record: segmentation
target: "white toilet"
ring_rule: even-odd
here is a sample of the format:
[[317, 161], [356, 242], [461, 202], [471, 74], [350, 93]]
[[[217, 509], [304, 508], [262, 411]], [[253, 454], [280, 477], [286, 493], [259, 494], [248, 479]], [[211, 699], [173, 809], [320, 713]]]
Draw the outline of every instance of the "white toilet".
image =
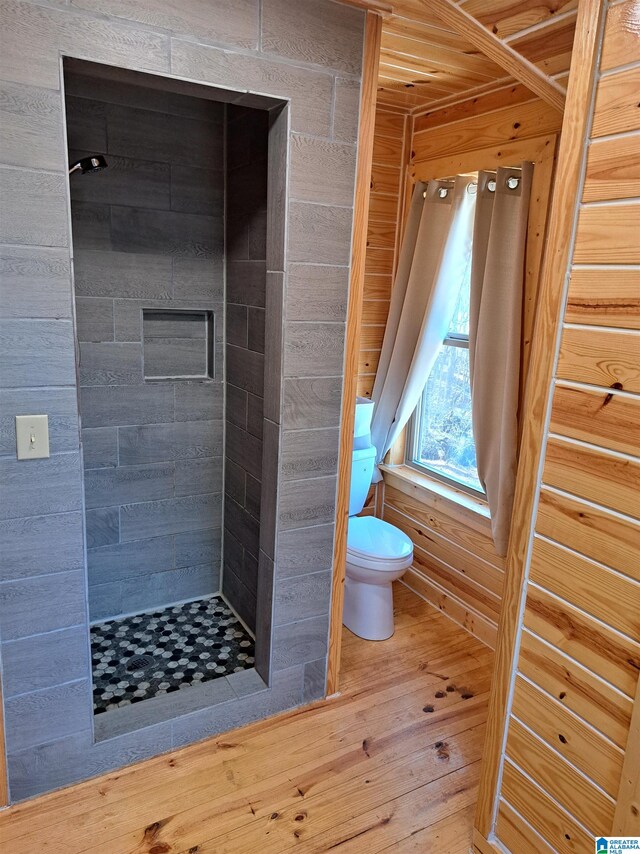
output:
[[413, 561], [413, 544], [409, 537], [389, 523], [372, 516], [356, 517], [363, 507], [372, 481], [376, 454], [376, 448], [369, 445], [353, 451], [351, 481], [343, 622], [346, 627], [359, 637], [370, 640], [383, 640], [389, 638], [394, 631], [392, 582], [400, 578]]

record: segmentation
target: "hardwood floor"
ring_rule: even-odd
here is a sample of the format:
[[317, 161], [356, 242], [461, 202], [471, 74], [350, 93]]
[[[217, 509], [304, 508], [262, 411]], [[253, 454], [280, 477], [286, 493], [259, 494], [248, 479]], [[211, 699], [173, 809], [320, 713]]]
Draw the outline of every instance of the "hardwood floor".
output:
[[402, 585], [396, 585], [396, 634], [388, 642], [368, 644], [344, 630], [341, 695], [326, 703], [282, 715], [14, 807], [0, 814], [0, 847], [15, 854], [80, 854], [254, 854], [278, 854], [295, 849], [305, 852], [407, 852], [440, 851], [449, 854], [468, 854], [492, 667], [492, 652]]

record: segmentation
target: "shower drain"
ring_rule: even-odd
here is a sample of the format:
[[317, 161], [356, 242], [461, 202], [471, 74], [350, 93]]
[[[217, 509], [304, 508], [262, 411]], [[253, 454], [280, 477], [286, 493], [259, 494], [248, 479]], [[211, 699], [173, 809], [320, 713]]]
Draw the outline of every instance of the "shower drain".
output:
[[146, 655], [137, 655], [129, 660], [125, 667], [126, 672], [130, 673], [148, 668], [155, 664], [155, 660], [152, 656]]

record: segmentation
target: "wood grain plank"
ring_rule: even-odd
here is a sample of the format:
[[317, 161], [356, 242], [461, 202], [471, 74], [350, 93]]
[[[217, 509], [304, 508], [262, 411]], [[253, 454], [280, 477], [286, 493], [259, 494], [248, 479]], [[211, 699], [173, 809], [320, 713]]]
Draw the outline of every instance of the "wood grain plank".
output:
[[595, 140], [589, 147], [583, 196], [585, 202], [626, 199], [640, 196], [640, 136], [624, 136], [603, 140]]
[[614, 810], [613, 800], [578, 773], [556, 753], [547, 747], [543, 741], [524, 728], [515, 718], [510, 719], [506, 750], [507, 756], [546, 791], [556, 803], [560, 804], [596, 836], [601, 833], [607, 833], [612, 826]]
[[524, 625], [545, 641], [612, 685], [628, 696], [633, 696], [640, 668], [640, 645], [631, 639], [597, 623], [593, 618], [566, 602], [533, 585], [528, 585]]
[[632, 638], [640, 638], [640, 610], [637, 605], [640, 591], [636, 582], [621, 574], [598, 564], [553, 543], [537, 538], [534, 542], [530, 573], [531, 581], [570, 602], [577, 607]]
[[640, 392], [640, 334], [633, 332], [615, 332], [604, 330], [565, 327], [562, 337], [558, 364], [556, 373], [559, 378], [632, 392]]
[[622, 772], [623, 752], [609, 741], [589, 727], [554, 699], [518, 675], [515, 685], [512, 712], [517, 718], [559, 753], [568, 762], [575, 766], [613, 798], [617, 795]]
[[549, 22], [548, 26], [535, 30], [530, 33], [509, 40], [509, 44], [519, 53], [548, 75], [554, 75], [567, 70], [570, 66], [576, 20], [575, 15], [570, 15], [559, 20]]
[[469, 633], [492, 649], [494, 648], [497, 628], [495, 623], [491, 622], [440, 587], [414, 568], [410, 568], [403, 578], [403, 582], [411, 589]]
[[512, 84], [505, 87], [460, 101], [450, 106], [428, 110], [414, 117], [414, 134], [437, 127], [510, 107], [533, 100], [534, 97], [529, 89], [521, 84]]
[[543, 837], [557, 854], [573, 854], [577, 851], [588, 851], [592, 839], [575, 820], [560, 807], [556, 801], [532, 783], [511, 762], [505, 762], [502, 790], [505, 798]]
[[638, 36], [637, 3], [633, 0], [627, 0], [616, 5], [610, 5], [607, 16], [600, 66], [601, 71], [609, 70], [620, 65], [624, 65], [640, 60], [640, 40]]
[[579, 214], [574, 254], [574, 263], [601, 264], [613, 263], [620, 264], [640, 264], [640, 242], [637, 237], [640, 232], [640, 204], [620, 204], [589, 207], [582, 207]]
[[569, 322], [635, 329], [640, 329], [640, 269], [608, 268], [574, 268], [571, 274], [565, 319]]
[[553, 398], [550, 426], [550, 431], [607, 448], [640, 456], [640, 401], [635, 398], [604, 391], [600, 392], [556, 385]]
[[480, 21], [500, 38], [504, 39], [530, 27], [536, 26], [544, 32], [548, 27], [542, 25], [552, 25], [557, 16], [572, 10], [577, 6], [577, 0], [512, 0], [466, 0], [465, 5], [466, 10]]
[[632, 708], [632, 700], [614, 691], [610, 685], [550, 645], [545, 643], [527, 630], [523, 630], [518, 665], [519, 671], [533, 682], [599, 731], [619, 747], [625, 748]]
[[505, 800], [500, 800], [496, 825], [496, 834], [499, 840], [506, 845], [509, 851], [521, 854], [553, 854], [553, 849], [548, 845], [544, 841]]
[[613, 826], [613, 832], [620, 835], [637, 836], [640, 832], [640, 679], [638, 682], [625, 755]]
[[591, 501], [640, 519], [640, 503], [638, 499], [640, 488], [640, 462], [613, 456], [595, 449], [551, 438], [547, 444], [543, 476], [543, 482]]
[[640, 67], [629, 70], [609, 75], [600, 79], [596, 95], [595, 109], [591, 134], [594, 138], [638, 129], [637, 104], [637, 94], [640, 87]]
[[536, 531], [614, 569], [621, 571], [640, 581], [640, 526], [636, 523], [579, 501], [543, 488], [540, 492]]
[[486, 147], [503, 145], [507, 142], [541, 136], [556, 132], [561, 128], [562, 114], [542, 101], [537, 100], [456, 122], [437, 128], [430, 129], [416, 133], [412, 145], [414, 152], [413, 162], [433, 159], [458, 152], [481, 149]]

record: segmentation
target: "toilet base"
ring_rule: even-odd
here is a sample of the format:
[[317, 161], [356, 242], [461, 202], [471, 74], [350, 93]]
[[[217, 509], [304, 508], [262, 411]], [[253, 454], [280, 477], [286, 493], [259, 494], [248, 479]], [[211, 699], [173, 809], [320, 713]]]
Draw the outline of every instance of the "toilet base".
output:
[[394, 632], [393, 599], [392, 581], [381, 583], [368, 583], [359, 581], [352, 578], [347, 574], [345, 581], [345, 592], [343, 618], [343, 624], [352, 632], [359, 637], [369, 640], [385, 640], [392, 636]]

